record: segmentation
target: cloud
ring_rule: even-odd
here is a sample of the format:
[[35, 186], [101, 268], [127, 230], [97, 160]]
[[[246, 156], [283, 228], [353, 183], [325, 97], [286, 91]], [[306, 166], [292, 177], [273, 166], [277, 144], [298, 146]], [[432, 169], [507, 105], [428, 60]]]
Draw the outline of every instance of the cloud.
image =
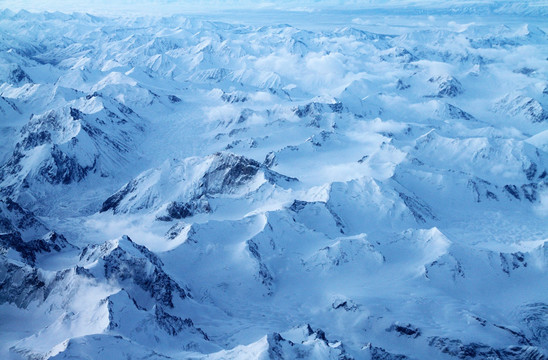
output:
[[341, 86], [348, 83], [347, 77], [353, 75], [348, 71], [344, 56], [337, 52], [332, 52], [327, 54], [316, 52], [311, 52], [302, 57], [300, 55], [288, 53], [285, 49], [258, 59], [255, 64], [256, 69], [260, 71], [273, 71], [284, 78], [295, 80], [300, 87], [305, 90], [310, 91], [314, 90], [323, 95], [333, 95], [330, 90]]

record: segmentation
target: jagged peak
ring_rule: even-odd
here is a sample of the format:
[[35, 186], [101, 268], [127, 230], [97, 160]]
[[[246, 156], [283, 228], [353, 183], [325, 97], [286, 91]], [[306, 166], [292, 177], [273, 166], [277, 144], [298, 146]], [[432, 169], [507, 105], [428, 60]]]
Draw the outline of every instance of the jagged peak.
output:
[[[119, 238], [107, 241], [100, 245], [90, 245], [83, 249], [79, 257], [81, 265], [91, 270], [95, 276], [115, 280], [122, 284], [126, 290], [132, 292], [132, 298], [143, 307], [148, 307], [152, 306], [150, 299], [144, 298], [138, 294], [144, 290], [151, 298], [168, 307], [173, 307], [176, 298], [184, 299], [191, 296], [188, 288], [183, 288], [164, 271], [162, 261], [144, 246], [137, 244], [125, 235]], [[136, 287], [141, 290], [131, 290]]]
[[93, 263], [100, 259], [107, 259], [113, 252], [117, 252], [117, 257], [135, 258], [145, 259], [155, 266], [160, 267], [163, 265], [160, 259], [144, 246], [136, 244], [129, 236], [123, 235], [121, 237], [107, 241], [99, 245], [89, 245], [83, 249], [79, 257], [82, 264], [88, 264]]
[[298, 180], [280, 174], [269, 169], [257, 161], [240, 155], [219, 152], [205, 157], [193, 157], [182, 160], [167, 160], [159, 168], [147, 170], [110, 197], [102, 204], [101, 213], [112, 209], [116, 212], [131, 212], [144, 209], [153, 210], [164, 209], [167, 215], [158, 215], [165, 219], [171, 218], [180, 219], [190, 216], [195, 213], [202, 213], [211, 211], [207, 198], [221, 194], [232, 194], [253, 191], [265, 183], [269, 183], [276, 186], [287, 187]]

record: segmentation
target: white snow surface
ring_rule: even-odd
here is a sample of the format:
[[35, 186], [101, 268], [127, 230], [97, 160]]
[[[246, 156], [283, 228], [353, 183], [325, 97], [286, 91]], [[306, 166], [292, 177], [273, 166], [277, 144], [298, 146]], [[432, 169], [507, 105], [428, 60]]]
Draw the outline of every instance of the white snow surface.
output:
[[[157, 2], [159, 16], [143, 15], [142, 1], [123, 16], [101, 16], [99, 2], [85, 14], [76, 2], [56, 2], [58, 12], [31, 12], [18, 9], [45, 10], [35, 1], [0, 3], [13, 10], [0, 10], [0, 348], [1, 359], [472, 359], [546, 359], [548, 355], [548, 32], [545, 1], [460, 1], [452, 6], [420, 1], [345, 2], [246, 4], [248, 19], [239, 18], [222, 3], [211, 5], [217, 12], [192, 15], [164, 14], [174, 3]], [[112, 9], [129, 8], [128, 2], [112, 1]], [[206, 2], [194, 2], [193, 11]]]

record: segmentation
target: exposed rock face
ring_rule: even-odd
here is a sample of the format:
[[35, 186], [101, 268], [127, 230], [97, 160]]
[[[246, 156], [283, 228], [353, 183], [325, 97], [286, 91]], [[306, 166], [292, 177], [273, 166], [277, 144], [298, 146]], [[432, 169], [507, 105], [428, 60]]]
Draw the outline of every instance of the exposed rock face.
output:
[[28, 266], [18, 264], [11, 261], [0, 255], [0, 304], [7, 303], [11, 303], [20, 308], [26, 308], [32, 301], [44, 298], [45, 282], [38, 270]]
[[438, 111], [438, 114], [443, 117], [445, 117], [451, 119], [455, 119], [471, 121], [478, 121], [475, 117], [459, 108], [458, 107], [448, 103], [444, 103]]
[[134, 243], [129, 237], [125, 236], [120, 239], [106, 242], [101, 245], [91, 245], [83, 249], [80, 255], [80, 261], [83, 266], [91, 266], [96, 276], [103, 276], [109, 280], [116, 281], [123, 285], [132, 298], [143, 307], [151, 301], [139, 295], [143, 291], [158, 303], [168, 307], [173, 307], [175, 298], [184, 299], [190, 296], [189, 290], [182, 287], [167, 274], [163, 271], [163, 265], [160, 259], [145, 247]]
[[540, 360], [546, 358], [545, 349], [529, 346], [513, 346], [503, 349], [498, 349], [479, 343], [470, 343], [466, 344], [459, 340], [436, 337], [429, 338], [429, 345], [439, 349], [442, 353], [458, 359], [468, 360], [475, 359], [485, 359], [492, 358], [504, 360]]
[[[131, 151], [135, 149], [145, 125], [141, 118], [128, 107], [116, 101], [95, 94], [80, 101], [79, 108], [69, 105], [49, 110], [41, 114], [35, 115], [22, 127], [17, 137], [17, 142], [10, 157], [0, 168], [0, 193], [11, 197], [19, 202], [30, 197], [42, 199], [45, 195], [38, 190], [50, 186], [50, 193], [55, 193], [58, 185], [68, 185], [80, 182], [92, 175], [99, 179], [113, 176], [123, 170], [132, 157]], [[27, 207], [35, 205], [22, 202]]]
[[17, 203], [9, 198], [5, 200], [0, 200], [0, 253], [6, 253], [11, 250], [19, 254], [19, 259], [30, 265], [35, 265], [38, 255], [53, 252], [61, 252], [62, 250], [75, 249], [73, 245], [69, 243], [64, 236], [48, 229], [43, 222], [36, 217], [33, 213], [23, 208]]
[[314, 357], [314, 354], [322, 353], [325, 359], [350, 360], [354, 359], [346, 351], [342, 343], [335, 341], [329, 341], [326, 337], [325, 333], [320, 329], [314, 331], [309, 324], [301, 327], [297, 327], [290, 330], [283, 334], [277, 333], [271, 333], [266, 336], [267, 349], [266, 353], [270, 359], [274, 359], [278, 360], [291, 358], [296, 359], [300, 358], [305, 359]]
[[[418, 360], [545, 360], [548, 347], [548, 204], [548, 85], [546, 73], [548, 37], [544, 31], [548, 8], [535, 0], [437, 2], [405, 0], [406, 8], [389, 5], [394, 1], [353, 2], [353, 8], [373, 6], [373, 11], [315, 11], [317, 0], [306, 0], [299, 11], [278, 12], [271, 6], [233, 21], [235, 13], [210, 12], [198, 17], [181, 15], [102, 17], [85, 13], [35, 12], [0, 10], [0, 359], [148, 359], [241, 360], [245, 359]], [[349, 23], [356, 27], [387, 29], [391, 36], [338, 25]]]
[[391, 353], [380, 347], [378, 347], [368, 344], [364, 349], [366, 353], [367, 353], [371, 360], [413, 360], [409, 357], [401, 354], [395, 354]]
[[0, 249], [8, 250], [6, 249], [12, 249], [20, 254], [22, 260], [23, 260], [30, 265], [35, 265], [37, 254], [44, 253], [49, 253], [53, 251], [60, 252], [67, 247], [74, 248], [63, 236], [54, 232], [50, 232], [42, 238], [28, 241], [23, 240], [19, 233], [0, 234]]
[[21, 67], [17, 65], [9, 74], [8, 78], [8, 82], [15, 85], [18, 85], [26, 83], [32, 83], [32, 79], [30, 77]]
[[415, 327], [410, 324], [404, 325], [397, 324], [393, 324], [385, 331], [391, 332], [395, 332], [403, 336], [414, 338], [421, 336], [421, 330]]
[[431, 77], [428, 81], [437, 85], [437, 93], [433, 97], [451, 97], [449, 98], [455, 97], [463, 93], [463, 88], [461, 83], [455, 78], [451, 76], [440, 76], [436, 77]]
[[[242, 191], [246, 192], [251, 191], [265, 182], [272, 185], [284, 187], [298, 180], [285, 176], [269, 169], [264, 165], [252, 159], [228, 153], [217, 153], [205, 158], [195, 158], [182, 162], [166, 163], [163, 168], [147, 171], [128, 183], [124, 187], [104, 201], [100, 212], [111, 210], [115, 213], [137, 212], [143, 210], [156, 210], [163, 206], [165, 210], [158, 215], [158, 220], [169, 221], [176, 219], [183, 219], [198, 214], [212, 211], [208, 198], [232, 194]], [[168, 194], [163, 192], [166, 186], [176, 189]], [[177, 173], [180, 178], [174, 178], [170, 173]]]
[[15, 202], [10, 197], [4, 200], [0, 200], [0, 232], [7, 233], [12, 233], [19, 232], [27, 241], [34, 237], [39, 237], [44, 235], [49, 232], [49, 230], [44, 223], [37, 218], [33, 213], [25, 209]]
[[[200, 213], [207, 213], [211, 211], [208, 200], [203, 199], [199, 199], [197, 200], [193, 200], [187, 203], [173, 202], [170, 203], [167, 208], [168, 217], [166, 217], [166, 220], [179, 219], [183, 219], [192, 215]], [[165, 218], [159, 218], [162, 220]]]
[[[173, 336], [177, 335], [185, 330], [191, 329], [195, 328], [193, 323], [191, 319], [182, 319], [178, 317], [171, 315], [165, 311], [162, 307], [156, 307], [155, 312], [156, 319], [159, 325], [169, 334]], [[206, 334], [200, 329], [196, 329], [195, 331], [203, 336], [204, 340], [209, 340]]]
[[521, 95], [513, 95], [509, 94], [501, 99], [495, 104], [494, 109], [502, 115], [506, 114], [511, 116], [520, 117], [534, 123], [542, 123], [548, 120], [548, 111], [537, 100], [527, 96]]
[[258, 246], [253, 240], [247, 240], [247, 246], [250, 253], [257, 262], [259, 267], [258, 278], [263, 285], [266, 286], [269, 290], [268, 294], [272, 294], [271, 290], [273, 285], [274, 278], [267, 266], [262, 259], [261, 255], [259, 251]]

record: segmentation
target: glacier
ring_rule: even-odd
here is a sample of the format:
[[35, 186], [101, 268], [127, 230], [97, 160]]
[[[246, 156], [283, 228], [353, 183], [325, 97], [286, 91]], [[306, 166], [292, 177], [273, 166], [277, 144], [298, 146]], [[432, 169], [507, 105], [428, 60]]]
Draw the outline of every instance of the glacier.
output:
[[360, 359], [383, 360], [454, 359], [542, 360], [548, 357], [548, 27], [546, 1], [463, 1], [435, 4], [429, 1], [309, 2], [246, 3], [226, 2], [98, 2], [93, 6], [79, 2], [0, 2], [0, 359]]

